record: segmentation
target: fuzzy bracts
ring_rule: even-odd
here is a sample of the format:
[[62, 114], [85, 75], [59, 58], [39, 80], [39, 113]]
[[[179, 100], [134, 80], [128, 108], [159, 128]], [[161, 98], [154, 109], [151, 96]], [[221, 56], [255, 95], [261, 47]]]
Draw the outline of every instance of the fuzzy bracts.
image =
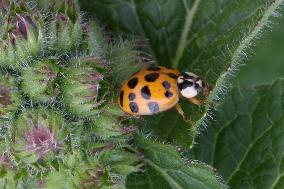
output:
[[[62, 188], [66, 187], [85, 188], [124, 187], [126, 175], [139, 170], [140, 158], [126, 150], [133, 131], [125, 133], [128, 127], [127, 123], [123, 125], [119, 117], [123, 114], [113, 102], [115, 97], [116, 82], [114, 65], [127, 61], [128, 54], [133, 64], [137, 58], [135, 52], [121, 40], [118, 48], [107, 42], [99, 27], [94, 23], [90, 23], [84, 19], [73, 1], [67, 0], [53, 3], [46, 1], [1, 1], [0, 5], [1, 17], [1, 36], [2, 42], [0, 46], [0, 123], [1, 130], [0, 137], [0, 162], [3, 173], [0, 183], [13, 188], [21, 187], [30, 188]], [[124, 52], [123, 61], [120, 54], [114, 52]]]

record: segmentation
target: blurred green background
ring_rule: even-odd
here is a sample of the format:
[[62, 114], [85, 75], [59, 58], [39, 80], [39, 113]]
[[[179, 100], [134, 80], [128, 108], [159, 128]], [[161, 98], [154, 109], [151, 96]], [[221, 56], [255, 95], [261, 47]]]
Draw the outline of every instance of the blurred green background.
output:
[[271, 82], [276, 79], [284, 75], [284, 17], [280, 17], [275, 20], [272, 29], [268, 29], [265, 33], [258, 41], [254, 50], [252, 50], [253, 54], [248, 58], [250, 59], [246, 62], [247, 66], [241, 67], [240, 73], [236, 76], [235, 80], [235, 84], [239, 84], [243, 88], [251, 87], [252, 86]]

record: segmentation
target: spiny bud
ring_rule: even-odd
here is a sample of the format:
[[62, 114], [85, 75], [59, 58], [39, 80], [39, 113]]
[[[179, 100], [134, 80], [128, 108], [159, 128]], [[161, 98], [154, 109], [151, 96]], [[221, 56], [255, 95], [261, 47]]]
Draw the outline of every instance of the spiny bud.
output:
[[36, 30], [36, 26], [34, 22], [32, 20], [30, 16], [24, 16], [18, 15], [17, 18], [16, 26], [16, 30], [17, 34], [21, 34], [26, 40], [28, 37], [29, 32], [31, 32], [31, 30]]
[[31, 16], [23, 14], [16, 14], [16, 17], [9, 22], [9, 25], [13, 28], [9, 32], [8, 34], [10, 41], [15, 47], [17, 51], [17, 53], [22, 59], [22, 61], [27, 59], [32, 55], [36, 55], [40, 52], [43, 47], [43, 40], [41, 31], [40, 22], [41, 18], [39, 17], [37, 18], [37, 22], [35, 22], [33, 18]]
[[58, 29], [61, 25], [62, 26], [67, 27], [70, 22], [70, 20], [68, 16], [62, 13], [55, 13], [54, 16], [53, 21], [56, 25]]
[[18, 167], [16, 163], [14, 162], [14, 158], [12, 158], [10, 153], [6, 151], [5, 146], [4, 148], [5, 142], [6, 141], [1, 141], [0, 164], [1, 184], [1, 186], [5, 186], [5, 188], [15, 188], [15, 183], [17, 172]]
[[45, 12], [53, 12], [61, 14], [61, 13], [66, 14], [66, 16], [70, 18], [73, 22], [77, 19], [78, 19], [79, 13], [79, 8], [76, 2], [76, 0], [66, 0], [54, 1], [50, 1], [42, 0], [44, 1], [40, 1], [40, 3], [36, 3], [36, 5], [38, 8], [38, 10], [42, 10]]
[[14, 146], [20, 157], [25, 158], [30, 160], [28, 161], [35, 161], [39, 159], [44, 159], [47, 155], [51, 155], [60, 151], [63, 147], [63, 142], [66, 138], [66, 134], [65, 129], [67, 127], [63, 118], [60, 114], [54, 111], [50, 111], [43, 109], [37, 109], [35, 110], [28, 110], [21, 114], [16, 121], [15, 142]]
[[25, 39], [26, 41], [28, 38], [30, 34], [31, 36], [31, 31], [35, 35], [37, 28], [31, 17], [27, 15], [17, 15], [16, 19], [13, 21], [15, 26], [13, 27], [16, 28], [9, 33], [9, 34], [11, 42], [15, 45], [19, 37], [21, 38], [21, 37]]
[[56, 58], [51, 57], [49, 59], [36, 62], [32, 65], [23, 69], [22, 76], [23, 77], [22, 88], [26, 94], [27, 94], [33, 99], [37, 101], [39, 101], [46, 102], [54, 99], [59, 93], [58, 85], [54, 82], [59, 72], [59, 69], [57, 65], [58, 61]]
[[54, 134], [51, 130], [47, 128], [43, 125], [39, 124], [40, 125], [33, 126], [31, 129], [31, 131], [24, 133], [24, 137], [26, 144], [26, 150], [33, 152], [35, 152], [39, 157], [43, 157], [44, 156], [50, 151], [54, 151], [58, 150], [59, 146], [57, 139], [54, 135]]
[[70, 68], [65, 72], [62, 86], [63, 100], [68, 107], [70, 111], [76, 115], [90, 118], [98, 113], [98, 106], [104, 102], [103, 96], [105, 95], [103, 91], [104, 86], [103, 79], [103, 74], [106, 70], [102, 65], [98, 59], [93, 58], [89, 57], [84, 59], [76, 59], [72, 60], [70, 64]]
[[10, 120], [13, 116], [20, 104], [20, 96], [15, 79], [10, 75], [8, 74], [3, 74], [5, 75], [0, 75], [0, 123], [4, 121]]
[[103, 186], [108, 186], [113, 184], [109, 182], [107, 173], [102, 170], [97, 164], [96, 157], [90, 157], [86, 156], [79, 152], [74, 149], [72, 153], [65, 154], [63, 162], [58, 162], [60, 167], [57, 171], [56, 169], [51, 169], [44, 178], [45, 180], [45, 188], [64, 188], [67, 186], [72, 186], [72, 188], [101, 188], [106, 188]]
[[50, 42], [49, 46], [50, 50], [54, 50], [58, 52], [65, 53], [70, 53], [70, 51], [74, 51], [78, 49], [81, 43], [82, 43], [83, 33], [79, 19], [72, 21], [66, 14], [62, 13], [55, 13], [52, 18], [49, 31], [50, 31], [50, 34], [53, 38]]
[[[1, 168], [6, 170], [6, 171], [10, 170], [14, 170], [16, 167], [16, 166], [11, 159], [7, 153], [3, 152], [2, 153], [0, 156], [0, 164]], [[0, 141], [3, 142], [5, 141]]]

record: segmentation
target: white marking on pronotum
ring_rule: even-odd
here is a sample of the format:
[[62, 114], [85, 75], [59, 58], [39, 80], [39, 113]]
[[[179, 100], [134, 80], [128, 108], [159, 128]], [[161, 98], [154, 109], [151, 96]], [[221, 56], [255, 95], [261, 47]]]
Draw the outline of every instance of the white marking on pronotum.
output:
[[185, 72], [179, 76], [177, 80], [180, 90], [181, 95], [187, 98], [191, 98], [196, 96], [201, 92], [203, 87], [202, 80], [198, 78], [198, 76], [193, 73], [189, 72]]

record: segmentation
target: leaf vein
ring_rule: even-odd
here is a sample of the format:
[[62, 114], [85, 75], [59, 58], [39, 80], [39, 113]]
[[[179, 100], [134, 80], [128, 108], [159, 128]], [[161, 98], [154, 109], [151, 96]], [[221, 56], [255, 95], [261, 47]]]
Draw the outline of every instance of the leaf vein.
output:
[[[276, 122], [275, 122], [272, 124], [264, 130], [264, 132], [260, 134], [261, 135], [257, 137], [248, 147], [242, 159], [239, 163], [237, 167], [231, 174], [228, 178], [228, 184], [230, 181], [233, 177], [241, 168], [241, 166], [245, 160], [251, 150], [254, 146], [261, 138], [265, 136], [266, 132], [267, 133], [275, 126]], [[282, 121], [284, 120], [284, 117], [283, 117], [279, 120]], [[277, 123], [279, 121], [278, 119]]]
[[184, 27], [182, 31], [178, 46], [177, 48], [176, 55], [172, 63], [172, 67], [175, 68], [177, 68], [180, 60], [182, 57], [185, 49], [187, 45], [187, 41], [188, 35], [191, 29], [191, 27], [193, 20], [195, 14], [198, 8], [198, 6], [201, 1], [202, 0], [198, 0], [194, 1], [194, 3], [191, 9], [189, 11], [188, 8], [187, 3], [183, 0], [186, 11], [186, 17]]

